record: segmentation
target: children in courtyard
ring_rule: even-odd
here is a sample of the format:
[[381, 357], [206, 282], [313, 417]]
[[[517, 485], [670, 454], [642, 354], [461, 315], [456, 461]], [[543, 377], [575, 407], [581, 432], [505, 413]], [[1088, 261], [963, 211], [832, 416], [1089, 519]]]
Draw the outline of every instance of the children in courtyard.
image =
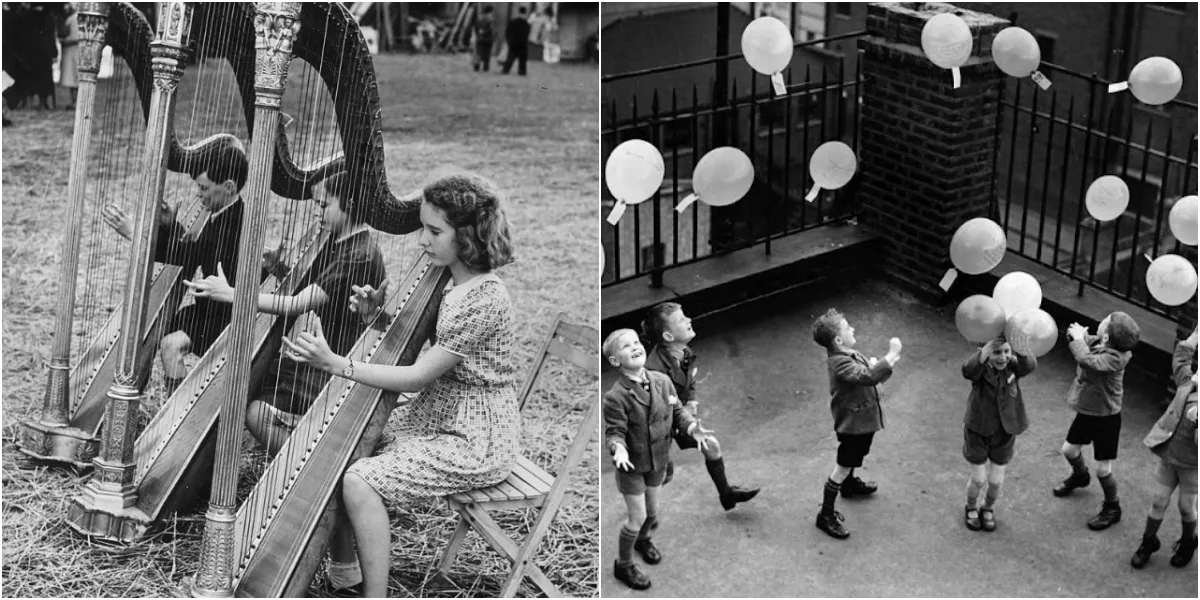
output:
[[[678, 303], [667, 302], [658, 304], [649, 310], [642, 324], [644, 336], [653, 345], [645, 362], [645, 368], [668, 376], [673, 384], [676, 395], [687, 411], [694, 417], [698, 416], [698, 403], [695, 392], [696, 356], [688, 345], [696, 336], [690, 319], [686, 316]], [[717, 489], [722, 507], [728, 511], [737, 504], [754, 498], [759, 492], [758, 488], [746, 489], [728, 484], [721, 449], [717, 439], [711, 435], [708, 445], [702, 450], [707, 471]], [[673, 429], [672, 436], [681, 450], [696, 448], [697, 444], [691, 436], [679, 429]], [[673, 462], [668, 462], [667, 477], [663, 484], [669, 483], [673, 475]]]
[[875, 483], [864, 481], [854, 475], [854, 469], [862, 466], [864, 457], [869, 453], [874, 434], [884, 427], [878, 386], [891, 376], [893, 367], [899, 359], [902, 345], [898, 338], [891, 338], [889, 351], [881, 361], [873, 357], [868, 359], [853, 348], [856, 344], [855, 330], [836, 309], [830, 309], [813, 323], [812, 332], [814, 340], [828, 352], [827, 365], [832, 399], [831, 406], [839, 446], [834, 468], [824, 485], [823, 504], [816, 520], [817, 527], [836, 539], [845, 539], [850, 535], [841, 523], [845, 519], [834, 507], [839, 490], [845, 498], [870, 495], [878, 489]]
[[1180, 539], [1176, 542], [1170, 564], [1178, 568], [1188, 565], [1197, 547], [1196, 525], [1197, 521], [1197, 393], [1196, 370], [1197, 333], [1194, 329], [1189, 337], [1177, 343], [1173, 358], [1173, 378], [1177, 388], [1174, 399], [1143, 441], [1160, 459], [1156, 475], [1158, 485], [1146, 522], [1142, 540], [1131, 561], [1132, 566], [1139, 569], [1147, 564], [1152, 554], [1162, 546], [1157, 535], [1175, 488], [1179, 488], [1178, 505], [1182, 530]]
[[[971, 354], [962, 366], [962, 375], [972, 383], [964, 420], [964, 435], [963, 456], [973, 466], [967, 486], [967, 501], [965, 509], [965, 523], [969, 530], [995, 531], [994, 506], [1001, 493], [1006, 466], [1014, 455], [1015, 437], [1027, 429], [1028, 421], [1019, 383], [1020, 379], [1032, 373], [1037, 365], [1036, 358], [1026, 349], [1016, 351], [1002, 335], [984, 344], [980, 350]], [[986, 482], [987, 490], [983, 506], [978, 506], [978, 498]]]
[[611, 333], [602, 344], [602, 354], [610, 364], [620, 370], [621, 376], [604, 396], [603, 405], [605, 443], [617, 468], [615, 473], [618, 489], [624, 498], [628, 514], [626, 522], [619, 532], [619, 556], [614, 565], [616, 578], [634, 589], [643, 590], [650, 587], [651, 582], [632, 561], [632, 551], [637, 550], [648, 564], [657, 564], [664, 558], [651, 540], [659, 499], [659, 491], [666, 475], [673, 429], [683, 431], [703, 449], [711, 442], [708, 433], [682, 404], [676, 395], [670, 378], [663, 374], [645, 369], [646, 354], [636, 332], [630, 329], [620, 329]]
[[1112, 463], [1117, 457], [1120, 430], [1124, 371], [1139, 340], [1140, 330], [1136, 322], [1125, 312], [1113, 312], [1100, 322], [1095, 336], [1088, 335], [1087, 328], [1075, 322], [1068, 329], [1069, 348], [1077, 363], [1077, 374], [1068, 392], [1067, 403], [1077, 414], [1071, 425], [1061, 450], [1072, 469], [1072, 474], [1053, 489], [1054, 496], [1063, 497], [1072, 493], [1074, 489], [1088, 485], [1091, 478], [1082, 456], [1082, 445], [1093, 444], [1097, 475], [1105, 497], [1100, 513], [1087, 522], [1091, 530], [1103, 530], [1120, 521], [1121, 516], [1116, 479], [1112, 471]]

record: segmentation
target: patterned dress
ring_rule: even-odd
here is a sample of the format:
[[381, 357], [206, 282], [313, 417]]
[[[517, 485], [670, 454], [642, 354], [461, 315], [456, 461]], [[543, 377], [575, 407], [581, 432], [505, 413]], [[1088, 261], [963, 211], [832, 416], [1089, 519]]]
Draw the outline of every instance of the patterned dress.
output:
[[391, 428], [396, 437], [371, 457], [358, 460], [347, 471], [359, 475], [389, 502], [404, 503], [489, 486], [506, 478], [519, 455], [520, 422], [516, 399], [512, 309], [506, 287], [494, 274], [487, 274], [449, 291], [443, 297], [436, 325], [436, 346], [463, 357], [459, 363], [419, 393], [407, 408], [397, 412]]

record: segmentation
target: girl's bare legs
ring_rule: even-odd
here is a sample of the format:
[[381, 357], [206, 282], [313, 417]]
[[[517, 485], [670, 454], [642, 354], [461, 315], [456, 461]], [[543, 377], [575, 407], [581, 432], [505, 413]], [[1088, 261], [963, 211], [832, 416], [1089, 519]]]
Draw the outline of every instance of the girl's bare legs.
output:
[[387, 598], [387, 587], [390, 563], [390, 525], [386, 508], [380, 495], [361, 477], [353, 473], [347, 473], [343, 478], [343, 496], [345, 509], [353, 526], [353, 533], [358, 545], [358, 556], [363, 574], [363, 596], [371, 598]]

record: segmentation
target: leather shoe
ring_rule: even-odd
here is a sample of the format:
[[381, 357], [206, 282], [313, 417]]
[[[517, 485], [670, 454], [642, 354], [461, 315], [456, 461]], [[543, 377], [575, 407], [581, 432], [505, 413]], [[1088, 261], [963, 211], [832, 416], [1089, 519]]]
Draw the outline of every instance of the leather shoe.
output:
[[1170, 564], [1177, 568], [1185, 567], [1191, 560], [1197, 548], [1197, 538], [1194, 537], [1190, 540], [1180, 540], [1175, 543], [1174, 548], [1174, 554], [1170, 560]]
[[759, 488], [746, 489], [735, 486], [731, 486], [728, 493], [720, 495], [720, 501], [723, 508], [727, 511], [732, 509], [736, 504], [748, 501], [754, 498], [760, 492]]
[[828, 514], [823, 512], [819, 513], [815, 523], [817, 527], [832, 537], [839, 539], [845, 539], [849, 537], [849, 533], [840, 523], [845, 520], [841, 513], [837, 511], [833, 511]]
[[983, 531], [991, 532], [996, 529], [996, 522], [993, 509], [989, 508], [983, 508], [979, 510], [981, 525]]
[[1148, 563], [1153, 553], [1161, 548], [1161, 542], [1156, 537], [1149, 540], [1144, 539], [1136, 551], [1131, 560], [1131, 564], [1134, 568], [1141, 569]]
[[872, 494], [877, 491], [878, 487], [874, 482], [863, 481], [856, 476], [846, 478], [841, 487], [841, 494], [843, 498], [851, 498], [857, 496], [867, 496]]
[[[974, 531], [979, 531], [981, 528], [981, 524], [978, 509], [968, 506], [965, 509], [964, 515], [965, 523], [968, 529]], [[971, 516], [973, 512], [975, 516]]]
[[1090, 473], [1084, 470], [1081, 474], [1073, 473], [1067, 478], [1058, 484], [1053, 490], [1053, 494], [1058, 497], [1064, 497], [1070, 495], [1075, 489], [1085, 487], [1090, 483]]
[[1102, 507], [1100, 513], [1088, 521], [1087, 526], [1093, 530], [1103, 530], [1119, 522], [1122, 514], [1121, 509], [1118, 503], [1109, 503], [1105, 502]]
[[640, 570], [636, 564], [630, 563], [626, 565], [621, 565], [618, 560], [614, 566], [615, 574], [616, 578], [635, 590], [644, 590], [651, 587], [651, 581]]
[[647, 564], [654, 565], [660, 563], [662, 559], [662, 555], [653, 543], [651, 539], [647, 539], [643, 538], [636, 541], [634, 545], [634, 550], [638, 552], [643, 558]]

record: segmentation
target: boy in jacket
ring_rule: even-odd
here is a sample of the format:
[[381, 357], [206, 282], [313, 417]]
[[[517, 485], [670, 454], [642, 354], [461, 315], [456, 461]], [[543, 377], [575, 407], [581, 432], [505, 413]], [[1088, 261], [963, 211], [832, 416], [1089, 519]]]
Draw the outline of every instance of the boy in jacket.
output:
[[1110, 314], [1100, 323], [1095, 336], [1090, 336], [1084, 326], [1074, 322], [1068, 329], [1069, 348], [1077, 363], [1076, 376], [1068, 392], [1067, 403], [1077, 414], [1071, 425], [1061, 450], [1072, 469], [1072, 474], [1053, 489], [1054, 496], [1062, 497], [1071, 494], [1074, 489], [1088, 485], [1090, 476], [1082, 455], [1082, 445], [1092, 444], [1098, 478], [1105, 497], [1101, 512], [1086, 523], [1091, 530], [1103, 530], [1120, 521], [1121, 513], [1112, 463], [1116, 459], [1120, 434], [1124, 371], [1140, 338], [1140, 327], [1127, 313], [1117, 311]]
[[872, 482], [863, 481], [852, 474], [854, 469], [862, 466], [864, 457], [869, 453], [874, 433], [884, 428], [878, 385], [890, 378], [893, 367], [900, 357], [901, 343], [898, 338], [891, 338], [889, 352], [881, 361], [873, 357], [869, 360], [853, 348], [856, 343], [855, 331], [836, 309], [830, 309], [814, 322], [812, 329], [814, 341], [826, 349], [828, 374], [832, 399], [831, 406], [839, 446], [835, 466], [824, 486], [822, 509], [816, 518], [816, 526], [835, 539], [846, 539], [850, 533], [840, 524], [845, 518], [833, 508], [839, 491], [845, 497], [864, 496], [874, 493], [878, 487]]
[[1151, 555], [1161, 547], [1157, 534], [1175, 488], [1179, 488], [1178, 506], [1180, 513], [1182, 534], [1180, 540], [1176, 542], [1170, 564], [1178, 568], [1186, 566], [1190, 561], [1197, 547], [1196, 523], [1197, 477], [1197, 394], [1196, 371], [1197, 333], [1195, 329], [1188, 338], [1177, 343], [1173, 358], [1173, 376], [1177, 389], [1171, 404], [1143, 441], [1160, 459], [1156, 475], [1158, 486], [1146, 522], [1141, 544], [1130, 561], [1133, 567], [1141, 569], [1148, 563]]
[[603, 398], [604, 438], [615, 465], [617, 486], [626, 503], [628, 517], [619, 534], [619, 556], [614, 566], [616, 578], [634, 589], [648, 589], [652, 583], [632, 561], [632, 551], [637, 550], [648, 564], [658, 564], [663, 557], [651, 540], [657, 510], [659, 490], [665, 477], [672, 438], [672, 428], [684, 431], [702, 448], [708, 444], [708, 434], [681, 404], [668, 377], [645, 369], [646, 353], [636, 333], [630, 329], [620, 329], [611, 333], [602, 344], [602, 353], [609, 363], [620, 370], [621, 376]]
[[[1033, 372], [1037, 364], [1036, 358], [1028, 351], [1016, 352], [1003, 336], [990, 341], [966, 360], [962, 367], [962, 375], [972, 383], [964, 420], [964, 457], [973, 467], [967, 486], [967, 501], [965, 511], [965, 523], [969, 530], [995, 531], [994, 505], [1001, 493], [1006, 466], [1014, 455], [1015, 437], [1027, 429], [1028, 420], [1018, 380]], [[986, 481], [987, 490], [983, 507], [978, 507], [978, 498]]]

